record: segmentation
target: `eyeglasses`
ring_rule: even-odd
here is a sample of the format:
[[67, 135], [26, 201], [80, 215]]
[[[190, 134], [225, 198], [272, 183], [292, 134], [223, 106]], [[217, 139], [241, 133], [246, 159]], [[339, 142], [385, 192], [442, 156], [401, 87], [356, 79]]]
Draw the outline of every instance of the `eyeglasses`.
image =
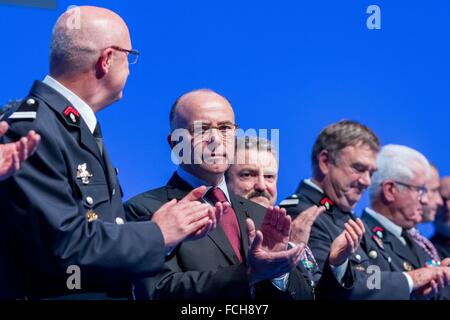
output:
[[428, 193], [428, 189], [424, 186], [419, 186], [413, 185], [398, 181], [394, 181], [394, 183], [404, 186], [408, 188], [416, 191], [417, 193], [418, 191], [419, 198], [421, 198], [426, 194]]
[[227, 123], [221, 124], [214, 126], [200, 122], [192, 124], [189, 130], [190, 134], [195, 137], [193, 138], [206, 140], [210, 135], [213, 129], [217, 129], [220, 134], [222, 138], [230, 139], [234, 137], [234, 133], [238, 126], [232, 123]]
[[127, 53], [128, 61], [128, 62], [130, 65], [135, 64], [137, 63], [140, 52], [137, 50], [130, 49], [132, 50], [125, 49], [117, 46], [111, 46], [110, 48], [123, 52]]

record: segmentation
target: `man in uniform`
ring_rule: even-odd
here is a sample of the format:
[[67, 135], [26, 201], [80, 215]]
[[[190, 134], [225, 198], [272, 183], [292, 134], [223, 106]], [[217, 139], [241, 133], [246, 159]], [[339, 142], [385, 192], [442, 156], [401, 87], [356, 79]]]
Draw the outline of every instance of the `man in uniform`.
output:
[[[36, 153], [26, 161], [20, 171], [0, 184], [1, 233], [9, 244], [1, 253], [9, 264], [10, 277], [13, 288], [2, 289], [3, 293], [11, 289], [10, 297], [44, 298], [86, 293], [91, 297], [104, 297], [105, 292], [121, 297], [131, 278], [154, 274], [160, 270], [164, 262], [166, 251], [185, 239], [202, 237], [215, 227], [216, 219], [221, 213], [220, 205], [213, 208], [197, 201], [206, 189], [200, 186], [178, 202], [173, 201], [160, 208], [150, 221], [139, 223], [125, 223], [119, 183], [103, 143], [101, 132], [95, 113], [121, 98], [129, 72], [129, 62], [135, 62], [138, 52], [132, 49], [129, 31], [124, 21], [112, 11], [96, 7], [84, 6], [69, 10], [60, 17], [53, 30], [50, 57], [50, 74], [42, 81], [35, 81], [28, 96], [9, 118], [10, 129], [3, 138], [3, 143], [9, 143], [33, 129], [43, 137]], [[72, 25], [75, 14], [80, 20], [79, 27]]]
[[[294, 195], [280, 203], [294, 217], [312, 205], [324, 205], [328, 210], [317, 218], [312, 227], [309, 245], [320, 267], [323, 268], [324, 263], [329, 254], [332, 241], [350, 224], [354, 224], [358, 220], [352, 211], [362, 194], [371, 183], [371, 176], [377, 169], [376, 156], [380, 148], [379, 140], [371, 130], [358, 122], [344, 120], [326, 127], [319, 135], [314, 145], [312, 155], [313, 177], [302, 182]], [[366, 232], [358, 249], [351, 256], [348, 261], [355, 272], [355, 282], [350, 299], [409, 299], [411, 291], [409, 285], [408, 278], [401, 272], [381, 271], [379, 275], [381, 281], [372, 281], [371, 275], [374, 271], [374, 260], [377, 256], [377, 245]], [[415, 271], [411, 271], [411, 277], [413, 281], [413, 290], [423, 289], [428, 294], [432, 280], [437, 276], [432, 272], [426, 271], [423, 275]], [[381, 270], [390, 270], [388, 264], [379, 266]]]
[[[443, 273], [443, 278], [450, 276], [449, 268], [439, 267], [435, 263], [439, 257], [432, 261], [432, 253], [427, 251], [421, 246], [422, 242], [417, 239], [417, 235], [410, 233], [413, 229], [422, 219], [423, 209], [431, 204], [426, 186], [430, 176], [430, 167], [426, 158], [419, 152], [405, 146], [397, 145], [385, 145], [377, 156], [377, 165], [378, 169], [373, 176], [370, 191], [370, 197], [371, 203], [370, 207], [365, 209], [362, 218], [368, 227], [370, 237], [378, 248], [373, 251], [372, 258], [377, 265], [389, 264], [389, 270], [403, 272], [408, 281], [409, 289], [412, 294], [414, 286], [414, 278], [410, 275], [414, 273], [423, 275], [434, 271]], [[444, 288], [448, 279], [440, 283], [440, 275], [436, 274], [435, 278], [431, 281], [433, 289], [432, 295], [435, 295]], [[443, 265], [447, 265], [449, 261], [443, 261]]]

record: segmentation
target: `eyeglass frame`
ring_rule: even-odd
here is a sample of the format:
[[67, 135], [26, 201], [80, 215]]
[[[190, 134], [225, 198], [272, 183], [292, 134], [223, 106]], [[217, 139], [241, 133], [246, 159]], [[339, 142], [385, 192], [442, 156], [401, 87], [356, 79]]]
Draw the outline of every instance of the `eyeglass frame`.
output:
[[122, 48], [118, 46], [111, 46], [109, 47], [118, 51], [127, 53], [127, 56], [129, 57], [131, 53], [135, 60], [132, 62], [130, 62], [129, 58], [128, 59], [128, 63], [131, 65], [133, 65], [137, 63], [140, 53], [138, 50], [132, 49], [130, 50]]
[[[209, 126], [209, 128], [208, 129], [204, 131], [201, 127], [203, 122], [201, 120], [200, 122], [191, 124], [187, 129], [191, 135], [195, 138], [196, 136], [195, 134], [196, 130], [195, 130], [197, 126], [200, 127], [201, 135], [202, 139], [206, 139], [203, 137], [207, 135], [203, 133], [205, 132], [211, 132], [212, 129], [216, 129], [220, 134], [223, 139], [227, 136], [226, 132], [224, 133], [218, 128], [221, 126], [228, 125], [232, 127], [226, 130], [232, 130], [234, 131], [240, 127], [237, 124], [231, 123], [226, 122], [222, 124], [214, 126]], [[210, 133], [208, 133], [208, 138], [209, 136]]]
[[394, 183], [398, 184], [413, 190], [417, 191], [420, 199], [426, 194], [427, 194], [429, 190], [428, 189], [425, 185], [419, 186], [414, 185], [406, 183], [399, 181], [393, 180]]

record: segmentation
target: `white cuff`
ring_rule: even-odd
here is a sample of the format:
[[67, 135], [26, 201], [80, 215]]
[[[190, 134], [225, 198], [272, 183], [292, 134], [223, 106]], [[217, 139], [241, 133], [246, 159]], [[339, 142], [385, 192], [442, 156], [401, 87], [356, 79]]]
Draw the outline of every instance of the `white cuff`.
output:
[[342, 285], [342, 280], [345, 274], [348, 264], [349, 260], [347, 258], [344, 263], [339, 266], [334, 266], [330, 264], [330, 265], [332, 272], [339, 283]]
[[274, 286], [281, 291], [286, 291], [287, 289], [289, 277], [290, 274], [288, 273], [285, 274], [279, 277], [272, 279], [272, 281], [271, 281]]
[[414, 286], [414, 284], [413, 280], [410, 275], [409, 275], [405, 272], [402, 273], [405, 275], [405, 276], [407, 280], [409, 288], [409, 293], [411, 294], [413, 290]]

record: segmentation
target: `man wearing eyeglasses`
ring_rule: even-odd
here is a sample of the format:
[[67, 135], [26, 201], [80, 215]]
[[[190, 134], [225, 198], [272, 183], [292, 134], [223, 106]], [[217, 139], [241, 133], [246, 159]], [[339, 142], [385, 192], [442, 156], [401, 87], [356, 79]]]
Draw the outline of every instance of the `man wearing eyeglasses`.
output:
[[370, 197], [371, 203], [370, 207], [365, 209], [362, 218], [369, 228], [369, 232], [372, 240], [377, 246], [377, 250], [372, 250], [370, 256], [375, 264], [382, 265], [386, 261], [390, 270], [403, 272], [408, 282], [409, 290], [413, 297], [435, 297], [449, 284], [450, 276], [449, 260], [441, 261], [441, 268], [438, 263], [439, 257], [432, 260], [431, 254], [421, 247], [416, 235], [410, 231], [421, 221], [424, 208], [430, 201], [428, 191], [426, 187], [430, 174], [430, 167], [426, 158], [419, 152], [405, 146], [397, 145], [385, 145], [377, 156], [377, 165], [378, 169], [373, 175], [370, 190]]
[[8, 244], [0, 253], [10, 265], [11, 290], [0, 287], [1, 292], [11, 298], [29, 298], [33, 299], [63, 297], [85, 294], [82, 298], [104, 298], [106, 294], [121, 297], [126, 296], [131, 278], [156, 274], [162, 267], [167, 253], [181, 241], [202, 237], [215, 228], [217, 217], [222, 213], [222, 204], [212, 207], [197, 201], [206, 190], [201, 185], [178, 202], [174, 201], [160, 208], [149, 221], [139, 223], [125, 222], [120, 186], [102, 139], [101, 132], [95, 113], [120, 99], [129, 73], [129, 64], [136, 62], [138, 51], [132, 50], [129, 32], [124, 21], [112, 11], [96, 7], [84, 6], [70, 9], [59, 18], [53, 30], [50, 55], [50, 71], [43, 81], [35, 81], [28, 96], [9, 118], [11, 125], [2, 142], [12, 142], [32, 129], [39, 133], [42, 138], [38, 149], [15, 175], [0, 183], [0, 232]]
[[213, 205], [219, 202], [227, 203], [219, 226], [205, 238], [199, 240], [181, 244], [175, 248], [166, 262], [162, 271], [156, 276], [135, 281], [134, 294], [137, 299], [184, 300], [247, 300], [254, 298], [264, 298], [269, 300], [288, 299], [312, 299], [313, 295], [311, 287], [304, 277], [295, 267], [299, 261], [303, 245], [288, 249], [288, 244], [291, 221], [284, 210], [277, 207], [266, 208], [231, 193], [223, 176], [234, 157], [236, 130], [234, 112], [228, 100], [212, 90], [202, 89], [190, 92], [177, 99], [170, 111], [170, 133], [167, 138], [179, 166], [166, 186], [148, 191], [129, 200], [126, 204], [127, 217], [132, 220], [148, 220], [158, 208], [173, 199], [178, 199], [199, 185], [207, 185], [207, 191], [202, 200]]

